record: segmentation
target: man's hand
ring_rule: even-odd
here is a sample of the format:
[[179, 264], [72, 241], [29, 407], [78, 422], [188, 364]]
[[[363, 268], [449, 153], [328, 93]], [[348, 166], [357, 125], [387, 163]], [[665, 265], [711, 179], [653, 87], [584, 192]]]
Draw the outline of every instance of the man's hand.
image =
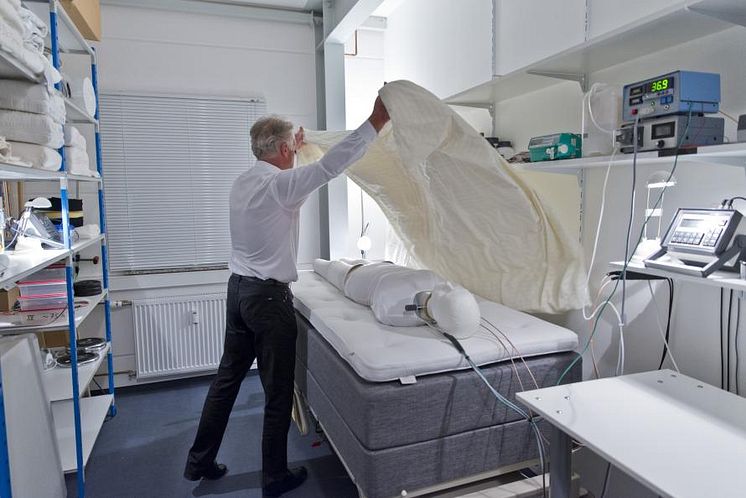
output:
[[300, 149], [304, 144], [304, 131], [303, 127], [300, 127], [298, 131], [296, 133], [294, 137], [295, 139], [295, 149], [296, 151]]
[[378, 133], [382, 128], [390, 119], [388, 112], [381, 99], [379, 95], [374, 103], [374, 107], [372, 113], [369, 118], [369, 121], [373, 126]]

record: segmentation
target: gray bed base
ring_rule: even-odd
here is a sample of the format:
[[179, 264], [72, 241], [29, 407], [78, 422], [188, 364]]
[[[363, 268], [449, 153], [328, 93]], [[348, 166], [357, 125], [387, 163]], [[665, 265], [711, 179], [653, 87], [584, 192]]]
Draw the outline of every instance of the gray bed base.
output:
[[[528, 424], [495, 400], [471, 369], [419, 377], [416, 384], [404, 385], [399, 382], [373, 383], [362, 380], [302, 315], [296, 312], [298, 324], [296, 383], [360, 492], [365, 498], [389, 498], [402, 495], [403, 491], [412, 496], [443, 483], [466, 482], [497, 474], [499, 469], [510, 472], [537, 458], [538, 452], [535, 439]], [[553, 385], [577, 354], [564, 352], [525, 359], [541, 387]], [[483, 367], [485, 375], [500, 392], [514, 401], [514, 393], [521, 390], [510, 360]], [[578, 382], [582, 370], [580, 360], [565, 377], [566, 382]], [[532, 389], [533, 385], [522, 363], [515, 362], [526, 389]]]

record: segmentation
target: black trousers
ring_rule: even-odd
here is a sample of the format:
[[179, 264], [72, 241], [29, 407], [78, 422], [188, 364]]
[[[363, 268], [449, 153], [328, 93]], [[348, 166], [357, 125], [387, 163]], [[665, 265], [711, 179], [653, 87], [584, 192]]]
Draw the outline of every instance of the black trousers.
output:
[[215, 460], [235, 401], [242, 382], [256, 357], [260, 377], [265, 394], [265, 404], [262, 441], [262, 461], [264, 477], [271, 479], [287, 472], [287, 437], [291, 419], [293, 393], [297, 328], [289, 285], [272, 280], [264, 280], [232, 274], [229, 280], [227, 296], [227, 320], [224, 350], [217, 374], [209, 390], [204, 405], [196, 437], [187, 459], [186, 472], [197, 473], [210, 467]]

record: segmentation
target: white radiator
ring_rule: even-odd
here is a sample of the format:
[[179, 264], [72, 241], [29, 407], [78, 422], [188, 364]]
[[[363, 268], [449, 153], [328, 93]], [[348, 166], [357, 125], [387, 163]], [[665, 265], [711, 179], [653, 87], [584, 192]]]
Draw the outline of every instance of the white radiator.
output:
[[133, 313], [136, 348], [136, 365], [138, 378], [147, 378], [211, 371], [216, 370], [222, 355], [226, 321], [225, 317], [226, 299], [225, 294], [208, 295], [150, 299], [133, 301]]

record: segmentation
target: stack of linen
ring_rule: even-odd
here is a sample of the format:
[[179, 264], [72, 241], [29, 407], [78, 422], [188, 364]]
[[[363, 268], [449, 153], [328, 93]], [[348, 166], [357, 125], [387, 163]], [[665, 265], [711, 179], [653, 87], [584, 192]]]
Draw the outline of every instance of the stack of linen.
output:
[[61, 148], [64, 143], [63, 125], [65, 121], [65, 107], [64, 100], [60, 93], [45, 84], [11, 80], [0, 80], [0, 136], [4, 136], [10, 144], [13, 154], [33, 167], [53, 171], [59, 170], [61, 165], [61, 156], [55, 149]]
[[50, 84], [54, 84], [60, 81], [61, 77], [59, 73], [44, 55], [44, 41], [48, 28], [44, 21], [29, 10], [21, 6], [20, 0], [1, 0], [0, 5], [0, 52], [4, 52], [7, 56], [26, 68], [35, 75], [39, 76], [43, 75], [46, 82]]
[[96, 176], [91, 170], [89, 156], [87, 152], [87, 144], [86, 140], [76, 128], [67, 124], [64, 129], [64, 137], [65, 145], [64, 152], [67, 171], [72, 174], [84, 176]]

